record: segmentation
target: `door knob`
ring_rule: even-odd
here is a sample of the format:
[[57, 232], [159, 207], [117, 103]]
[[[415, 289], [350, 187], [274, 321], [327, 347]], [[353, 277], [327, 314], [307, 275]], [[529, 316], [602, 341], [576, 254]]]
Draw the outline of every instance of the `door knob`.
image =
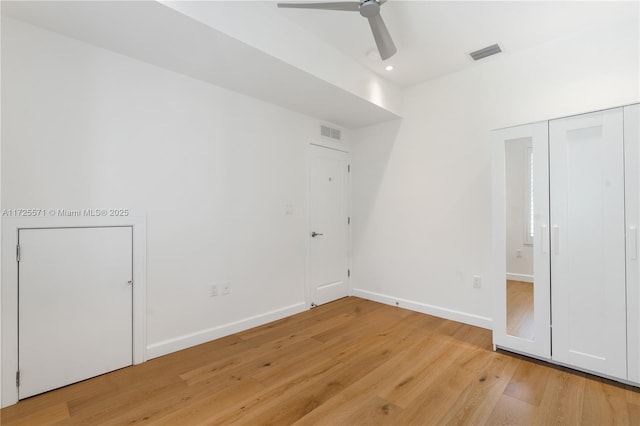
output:
[[318, 233], [314, 231], [311, 234], [312, 238], [313, 237], [324, 235], [322, 233]]

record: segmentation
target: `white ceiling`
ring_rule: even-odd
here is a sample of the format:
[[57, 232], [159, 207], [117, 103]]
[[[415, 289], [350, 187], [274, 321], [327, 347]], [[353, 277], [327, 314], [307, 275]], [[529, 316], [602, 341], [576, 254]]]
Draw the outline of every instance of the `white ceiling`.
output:
[[[474, 65], [467, 53], [498, 42], [505, 53], [523, 49], [558, 38], [629, 19], [639, 20], [639, 1], [415, 1], [389, 0], [381, 9], [382, 15], [397, 46], [399, 52], [384, 63], [367, 59], [367, 52], [376, 49], [367, 21], [357, 13], [351, 12], [299, 9], [277, 9], [277, 12], [304, 28], [368, 68], [403, 87], [412, 85]], [[261, 7], [276, 8], [274, 2], [262, 2]], [[391, 72], [384, 71], [384, 66], [389, 63], [396, 68]], [[292, 2], [297, 0], [281, 0]]]

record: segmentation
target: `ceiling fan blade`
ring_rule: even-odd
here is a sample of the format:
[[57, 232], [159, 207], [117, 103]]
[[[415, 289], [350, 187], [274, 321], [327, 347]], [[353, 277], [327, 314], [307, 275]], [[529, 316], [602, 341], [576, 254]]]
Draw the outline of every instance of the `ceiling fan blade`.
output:
[[314, 9], [334, 10], [347, 11], [358, 11], [360, 6], [360, 2], [326, 2], [324, 3], [279, 3], [276, 5], [280, 8], [291, 8]]
[[386, 60], [395, 54], [397, 50], [385, 24], [381, 16], [379, 14], [368, 19], [381, 59]]

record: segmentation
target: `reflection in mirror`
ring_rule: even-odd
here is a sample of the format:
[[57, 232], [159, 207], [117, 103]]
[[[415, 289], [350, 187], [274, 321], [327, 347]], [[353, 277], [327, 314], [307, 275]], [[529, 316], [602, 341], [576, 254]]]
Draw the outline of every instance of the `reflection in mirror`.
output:
[[534, 339], [534, 310], [533, 297], [534, 291], [533, 256], [534, 228], [533, 181], [532, 177], [533, 163], [532, 138], [522, 138], [505, 141], [506, 223], [506, 255], [507, 327], [507, 334], [530, 340]]

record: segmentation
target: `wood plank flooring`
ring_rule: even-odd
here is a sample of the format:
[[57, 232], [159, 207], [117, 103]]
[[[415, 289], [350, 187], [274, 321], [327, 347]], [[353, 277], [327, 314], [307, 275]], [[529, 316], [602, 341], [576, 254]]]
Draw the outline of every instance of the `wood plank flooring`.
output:
[[254, 425], [436, 425], [440, 424], [507, 425], [640, 425], [640, 393], [638, 389], [506, 353], [492, 352], [490, 331], [356, 298], [345, 298], [298, 315], [69, 386], [24, 400], [0, 411], [0, 424], [5, 425], [100, 425], [150, 424], [165, 425], [235, 424]]

